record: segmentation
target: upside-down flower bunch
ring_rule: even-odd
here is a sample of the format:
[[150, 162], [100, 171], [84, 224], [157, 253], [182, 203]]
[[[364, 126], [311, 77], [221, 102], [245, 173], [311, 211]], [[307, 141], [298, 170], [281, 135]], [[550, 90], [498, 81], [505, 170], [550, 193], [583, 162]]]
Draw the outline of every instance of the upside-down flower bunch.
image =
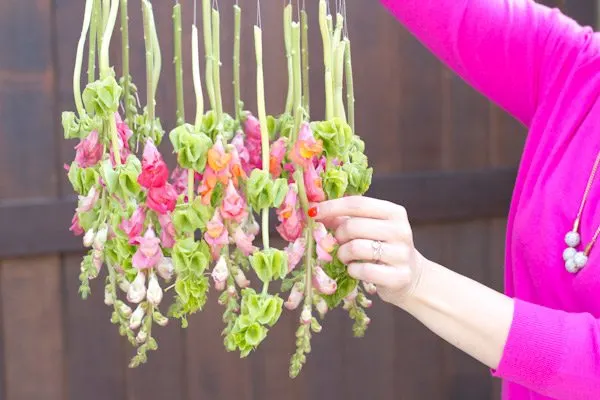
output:
[[[296, 333], [297, 350], [291, 357], [290, 376], [297, 376], [306, 360], [312, 334], [321, 332], [321, 322], [328, 311], [341, 305], [354, 321], [354, 335], [362, 337], [369, 322], [364, 310], [372, 304], [366, 295], [376, 292], [373, 284], [360, 284], [348, 275], [342, 262], [336, 257], [338, 243], [324, 225], [314, 220], [314, 205], [325, 200], [366, 193], [372, 177], [362, 140], [354, 133], [354, 101], [349, 38], [345, 32], [344, 6], [336, 16], [335, 27], [325, 0], [319, 0], [319, 24], [323, 40], [326, 108], [324, 121], [310, 121], [309, 105], [307, 19], [305, 9], [300, 10], [300, 21], [293, 21], [291, 3], [284, 8], [284, 35], [289, 81], [285, 110], [278, 116], [267, 115], [265, 108], [261, 26], [253, 27], [257, 66], [257, 114], [245, 111], [240, 96], [240, 47], [241, 7], [234, 5], [234, 111], [232, 116], [223, 111], [220, 77], [220, 13], [208, 0], [202, 0], [202, 22], [205, 56], [205, 89], [200, 75], [199, 32], [194, 18], [191, 55], [197, 112], [193, 123], [185, 122], [181, 38], [181, 4], [173, 8], [174, 57], [178, 123], [168, 134], [178, 164], [171, 173], [158, 148], [165, 133], [156, 115], [155, 94], [161, 72], [161, 53], [150, 0], [142, 0], [146, 57], [146, 105], [142, 110], [135, 85], [129, 73], [127, 0], [86, 0], [83, 28], [77, 50], [73, 83], [76, 111], [62, 113], [65, 138], [77, 140], [75, 160], [68, 167], [68, 177], [80, 199], [70, 228], [89, 249], [81, 264], [81, 295], [85, 298], [90, 294], [89, 281], [106, 271], [105, 303], [113, 308], [112, 321], [138, 350], [130, 365], [134, 367], [146, 361], [148, 351], [159, 347], [151, 332], [154, 325], [165, 326], [171, 318], [179, 319], [185, 328], [189, 317], [204, 308], [211, 285], [220, 293], [218, 301], [224, 308], [224, 348], [247, 356], [262, 343], [284, 310], [299, 312], [299, 326]], [[122, 45], [122, 75], [118, 82], [109, 60], [109, 45], [120, 9]], [[269, 212], [273, 208], [277, 217], [275, 230], [287, 243], [284, 249], [270, 247]], [[88, 82], [82, 93], [79, 85], [86, 40], [88, 45]], [[175, 291], [174, 303], [166, 307], [162, 296], [167, 289]], [[208, 110], [204, 105], [204, 91], [208, 98]], [[263, 239], [261, 245], [255, 244], [260, 233]], [[280, 292], [272, 285], [279, 280]]]

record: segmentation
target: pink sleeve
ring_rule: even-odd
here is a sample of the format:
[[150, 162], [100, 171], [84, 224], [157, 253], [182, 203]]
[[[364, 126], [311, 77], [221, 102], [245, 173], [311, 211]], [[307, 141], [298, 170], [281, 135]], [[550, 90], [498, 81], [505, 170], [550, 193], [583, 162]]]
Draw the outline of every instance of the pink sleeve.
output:
[[493, 375], [521, 385], [548, 397], [580, 400], [598, 398], [600, 393], [600, 321], [587, 313], [569, 313], [547, 308], [522, 301], [516, 300], [513, 322], [500, 364]]
[[570, 64], [575, 62], [577, 55], [586, 45], [591, 35], [591, 29], [582, 27], [558, 11], [536, 3], [532, 0], [380, 0], [411, 33], [461, 77], [528, 127], [538, 106], [539, 99], [544, 97], [553, 82], [559, 82], [569, 70]]

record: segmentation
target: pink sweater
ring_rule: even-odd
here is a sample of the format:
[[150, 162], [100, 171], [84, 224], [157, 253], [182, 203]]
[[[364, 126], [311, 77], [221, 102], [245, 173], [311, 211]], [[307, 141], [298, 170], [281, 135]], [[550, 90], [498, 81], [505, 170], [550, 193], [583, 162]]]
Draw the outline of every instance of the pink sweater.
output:
[[[592, 250], [587, 266], [576, 275], [566, 272], [562, 258], [565, 235], [572, 227], [593, 164], [600, 147], [600, 36], [588, 28], [584, 28], [559, 12], [528, 0], [381, 0], [394, 15], [425, 45], [467, 82], [497, 103], [529, 128], [527, 140], [514, 192], [507, 229], [505, 286], [507, 295], [516, 298], [515, 315], [500, 365], [492, 374], [504, 380], [503, 399], [600, 399], [600, 241]], [[581, 224], [582, 243], [587, 244], [600, 224], [600, 175], [590, 191]]]

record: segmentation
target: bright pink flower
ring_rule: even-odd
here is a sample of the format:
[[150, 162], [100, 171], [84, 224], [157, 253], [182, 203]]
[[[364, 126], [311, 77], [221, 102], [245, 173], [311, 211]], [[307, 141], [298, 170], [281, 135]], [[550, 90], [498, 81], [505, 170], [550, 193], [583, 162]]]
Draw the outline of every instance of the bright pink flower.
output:
[[262, 150], [261, 145], [262, 141], [261, 136], [260, 123], [258, 119], [248, 113], [245, 121], [244, 122], [244, 132], [246, 137], [245, 144], [249, 154], [249, 162], [251, 169], [257, 168], [261, 168], [262, 164]]
[[298, 196], [294, 186], [290, 185], [289, 189], [284, 200], [284, 201], [277, 211], [278, 218], [281, 224], [276, 228], [284, 240], [291, 242], [295, 241], [302, 234], [303, 226], [303, 216], [298, 207]]
[[174, 246], [176, 233], [173, 223], [172, 218], [170, 214], [158, 214], [158, 220], [161, 227], [160, 238], [161, 243], [164, 248], [171, 248]]
[[333, 261], [331, 254], [333, 251], [337, 242], [333, 236], [328, 232], [326, 228], [323, 224], [319, 222], [318, 224], [317, 222], [313, 231], [313, 236], [316, 242], [317, 246], [316, 250], [317, 252], [318, 259], [327, 262]]
[[80, 141], [75, 147], [76, 152], [75, 161], [82, 168], [87, 168], [96, 165], [101, 160], [103, 153], [103, 146], [99, 139], [98, 131], [93, 131], [88, 134], [88, 136]]
[[231, 143], [235, 148], [237, 150], [238, 154], [242, 167], [247, 175], [249, 175], [252, 169], [252, 168], [249, 162], [250, 156], [248, 150], [245, 146], [244, 141], [244, 136], [243, 132], [239, 132], [233, 139]]
[[247, 140], [261, 141], [261, 136], [260, 121], [250, 113], [246, 113], [246, 118], [243, 124], [244, 131]]
[[229, 271], [224, 257], [220, 257], [213, 270], [211, 274], [215, 284], [215, 288], [220, 291], [224, 290], [227, 282], [226, 282], [229, 275]]
[[181, 167], [176, 167], [171, 174], [172, 184], [177, 194], [179, 195], [183, 194], [187, 192], [188, 184], [188, 170], [180, 168]]
[[146, 217], [143, 208], [139, 206], [132, 215], [130, 219], [123, 219], [119, 227], [126, 233], [129, 238], [129, 243], [134, 244], [138, 244], [137, 239], [140, 235], [142, 231]]
[[167, 183], [163, 186], [159, 187], [151, 187], [148, 192], [146, 203], [149, 208], [155, 211], [160, 214], [165, 214], [165, 213], [173, 211], [175, 208], [177, 200], [177, 194], [175, 190], [171, 184]]
[[227, 187], [223, 201], [220, 208], [221, 213], [224, 219], [228, 220], [232, 220], [239, 223], [246, 218], [248, 214], [246, 201], [242, 198], [234, 186], [232, 181], [230, 181]]
[[301, 260], [306, 250], [306, 241], [304, 238], [300, 237], [286, 247], [285, 251], [287, 255], [288, 259], [288, 272], [294, 270]]
[[159, 264], [163, 257], [160, 245], [160, 241], [157, 237], [153, 229], [149, 227], [143, 237], [138, 238], [139, 246], [133, 257], [133, 266], [139, 270], [149, 269], [153, 268]]
[[296, 164], [306, 168], [311, 164], [314, 157], [318, 156], [322, 153], [323, 149], [322, 141], [315, 139], [308, 123], [304, 123], [300, 129], [298, 138], [291, 151], [289, 156], [290, 160]]
[[93, 209], [99, 197], [99, 192], [94, 185], [92, 187], [86, 196], [78, 196], [79, 202], [77, 209], [77, 213], [82, 213], [87, 212]]
[[233, 235], [233, 238], [238, 249], [246, 256], [248, 256], [258, 250], [253, 244], [253, 239], [254, 241], [255, 236], [248, 233], [244, 232], [242, 226], [238, 226]]
[[313, 278], [313, 284], [315, 288], [322, 294], [330, 295], [334, 293], [337, 289], [337, 284], [335, 280], [328, 276], [321, 266], [317, 266], [314, 271]]
[[324, 156], [319, 158], [315, 158], [313, 164], [317, 173], [319, 175], [325, 172], [327, 163], [327, 158]]
[[287, 300], [283, 305], [289, 310], [295, 310], [300, 304], [302, 300], [304, 295], [303, 290], [303, 284], [297, 281], [293, 286], [289, 296]]
[[79, 214], [75, 213], [72, 219], [72, 223], [70, 229], [69, 227], [69, 231], [73, 232], [74, 235], [78, 236], [83, 235], [84, 231], [80, 224], [78, 215]]
[[324, 191], [322, 187], [322, 180], [315, 169], [314, 165], [311, 162], [304, 171], [304, 181], [308, 199], [311, 202], [321, 202], [325, 200], [326, 196]]
[[270, 172], [273, 177], [277, 178], [281, 175], [282, 171], [282, 163], [286, 153], [287, 145], [287, 139], [284, 137], [282, 137], [277, 140], [271, 145], [270, 158]]
[[223, 246], [229, 244], [228, 232], [225, 226], [221, 217], [219, 211], [215, 212], [213, 217], [207, 224], [206, 231], [204, 237], [206, 241], [210, 246], [213, 259], [217, 259]]
[[142, 171], [138, 178], [138, 182], [144, 187], [149, 189], [152, 188], [161, 187], [166, 184], [169, 176], [168, 168], [156, 146], [154, 144], [150, 138], [145, 145], [142, 162]]

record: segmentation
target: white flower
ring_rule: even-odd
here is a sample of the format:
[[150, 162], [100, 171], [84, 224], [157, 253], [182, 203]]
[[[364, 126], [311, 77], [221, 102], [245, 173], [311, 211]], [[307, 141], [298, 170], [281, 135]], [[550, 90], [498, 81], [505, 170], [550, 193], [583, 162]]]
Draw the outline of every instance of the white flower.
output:
[[174, 268], [172, 260], [170, 257], [163, 257], [163, 258], [159, 263], [156, 269], [158, 275], [166, 281], [169, 281], [172, 277], [174, 270]]
[[110, 286], [106, 286], [105, 288], [104, 297], [104, 301], [105, 305], [110, 306], [114, 304], [114, 300], [113, 295], [112, 295]]
[[147, 298], [150, 303], [155, 306], [159, 305], [161, 301], [163, 296], [163, 292], [155, 275], [156, 274], [152, 273], [149, 280], [147, 295]]
[[306, 305], [305, 305], [301, 313], [300, 320], [301, 323], [306, 325], [311, 323], [312, 317], [311, 309], [310, 306]]
[[125, 278], [121, 278], [118, 283], [119, 287], [122, 291], [126, 293], [128, 292], [131, 285], [127, 279]]
[[211, 275], [213, 279], [215, 284], [215, 288], [220, 291], [225, 290], [226, 281], [229, 275], [229, 272], [225, 258], [222, 255], [213, 269], [213, 270]]
[[375, 285], [371, 283], [365, 282], [363, 282], [363, 285], [367, 293], [373, 295], [377, 293], [377, 290]]
[[134, 280], [130, 285], [127, 294], [127, 298], [129, 302], [137, 304], [141, 302], [146, 296], [145, 276], [140, 270]]
[[328, 311], [328, 306], [324, 299], [322, 298], [320, 298], [317, 303], [316, 306], [317, 311], [318, 311], [322, 318]]
[[129, 328], [132, 330], [138, 329], [142, 322], [142, 320], [145, 314], [145, 311], [142, 305], [140, 305], [142, 304], [138, 305], [136, 309], [131, 316], [129, 322]]
[[89, 229], [85, 234], [83, 238], [83, 243], [85, 247], [91, 247], [94, 241], [95, 233], [93, 229]]
[[147, 338], [147, 332], [143, 329], [141, 329], [136, 337], [136, 342], [139, 344], [141, 344], [145, 342]]
[[108, 235], [108, 227], [104, 224], [103, 224], [98, 231], [95, 236], [93, 243], [93, 248], [101, 252], [102, 251], [103, 251], [105, 243], [106, 243]]
[[132, 311], [130, 307], [124, 303], [121, 303], [120, 307], [120, 311], [123, 316], [128, 317], [131, 315]]
[[156, 324], [163, 327], [167, 325], [169, 320], [168, 319], [168, 318], [158, 312], [155, 312], [153, 317]]
[[237, 284], [240, 288], [247, 288], [250, 284], [250, 282], [246, 277], [241, 268], [238, 268], [237, 272], [234, 278]]

